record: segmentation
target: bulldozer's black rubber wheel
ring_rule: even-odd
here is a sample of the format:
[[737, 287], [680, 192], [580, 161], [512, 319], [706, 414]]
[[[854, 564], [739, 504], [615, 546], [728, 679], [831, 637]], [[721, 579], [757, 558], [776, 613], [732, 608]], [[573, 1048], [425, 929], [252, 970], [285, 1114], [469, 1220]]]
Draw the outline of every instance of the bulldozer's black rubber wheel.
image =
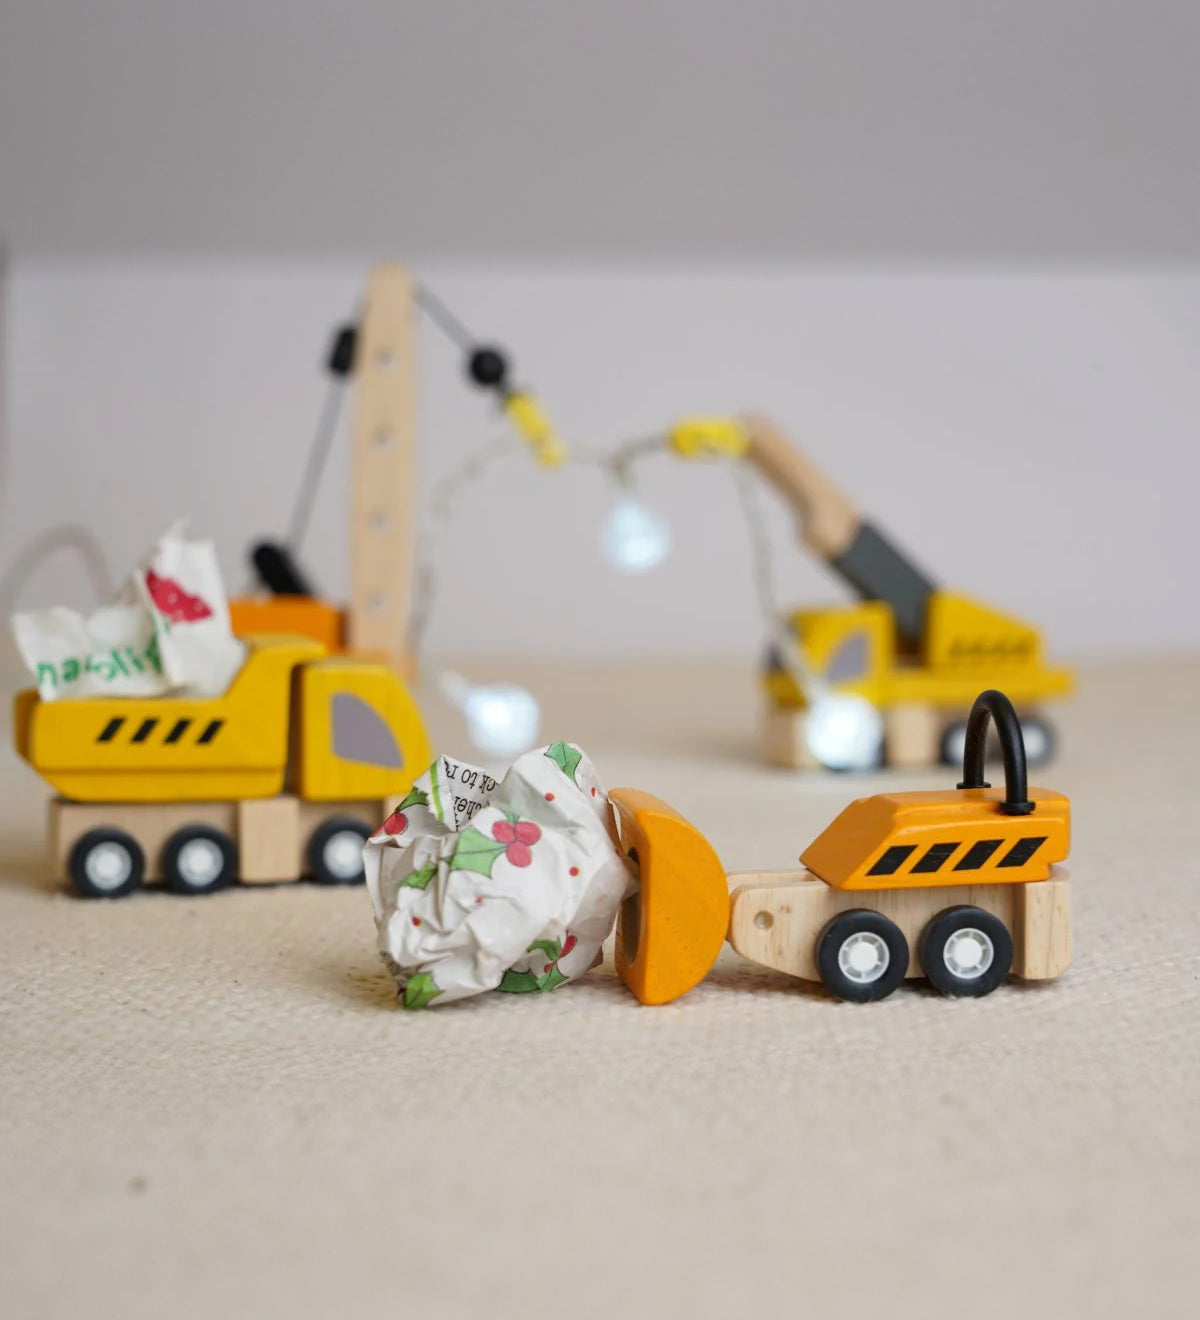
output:
[[867, 1002], [881, 999], [891, 994], [904, 980], [909, 960], [908, 943], [897, 925], [880, 913], [867, 909], [855, 909], [840, 914], [828, 923], [818, 940], [816, 960], [823, 984], [837, 997], [852, 1002]]
[[919, 952], [922, 969], [932, 985], [943, 994], [958, 997], [981, 997], [990, 993], [1005, 980], [1011, 968], [1013, 948], [1011, 935], [1002, 921], [993, 914], [973, 906], [958, 906], [944, 910], [932, 919], [922, 935]]

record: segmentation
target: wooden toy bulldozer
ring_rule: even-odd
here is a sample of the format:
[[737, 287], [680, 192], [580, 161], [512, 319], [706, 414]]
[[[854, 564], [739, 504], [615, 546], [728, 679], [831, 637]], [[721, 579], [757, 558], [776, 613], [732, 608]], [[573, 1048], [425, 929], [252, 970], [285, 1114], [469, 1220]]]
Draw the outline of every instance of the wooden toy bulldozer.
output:
[[[1056, 979], [1069, 964], [1069, 880], [1060, 865], [1069, 852], [1069, 801], [1058, 792], [1028, 787], [1021, 726], [1007, 696], [990, 689], [977, 697], [968, 719], [962, 781], [955, 789], [884, 793], [852, 802], [803, 852], [801, 870], [727, 874], [705, 837], [667, 804], [639, 790], [613, 791], [623, 844], [640, 868], [640, 889], [624, 903], [617, 925], [616, 967], [625, 984], [643, 1004], [669, 1003], [699, 983], [712, 967], [726, 938], [734, 950], [753, 962], [823, 985], [840, 999], [863, 1002], [887, 997], [907, 978], [924, 977], [944, 995], [979, 997], [996, 989], [1010, 973], [1028, 981]], [[983, 778], [987, 733], [993, 719], [1004, 751], [1005, 789], [993, 789]]]

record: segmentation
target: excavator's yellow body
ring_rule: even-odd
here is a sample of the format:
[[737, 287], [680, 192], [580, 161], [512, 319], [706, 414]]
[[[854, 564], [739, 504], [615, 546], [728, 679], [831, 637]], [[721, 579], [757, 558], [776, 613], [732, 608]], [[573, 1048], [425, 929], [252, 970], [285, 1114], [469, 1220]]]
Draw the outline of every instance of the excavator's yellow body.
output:
[[[870, 601], [850, 606], [799, 611], [790, 620], [796, 639], [812, 669], [838, 690], [860, 695], [881, 708], [902, 704], [921, 704], [964, 713], [981, 687], [1000, 686], [1019, 707], [1068, 694], [1074, 686], [1071, 671], [1046, 665], [1041, 636], [1035, 628], [955, 593], [937, 590], [930, 597], [922, 648], [916, 656], [899, 652], [893, 610], [884, 602]], [[804, 694], [786, 669], [771, 667], [763, 676], [770, 699], [780, 707], [801, 708], [806, 705]]]

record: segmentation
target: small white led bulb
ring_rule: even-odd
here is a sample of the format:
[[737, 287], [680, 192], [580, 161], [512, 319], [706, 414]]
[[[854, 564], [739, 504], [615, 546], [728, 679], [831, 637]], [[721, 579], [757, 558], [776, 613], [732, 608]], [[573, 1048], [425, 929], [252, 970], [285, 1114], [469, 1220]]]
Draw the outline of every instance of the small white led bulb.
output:
[[501, 757], [513, 757], [527, 750], [536, 743], [540, 725], [540, 707], [532, 694], [520, 686], [509, 684], [475, 685], [456, 673], [445, 671], [439, 678], [439, 686], [444, 694], [465, 716], [468, 738], [476, 748], [490, 755]]
[[630, 497], [624, 496], [618, 500], [604, 524], [602, 532], [602, 548], [607, 559], [620, 572], [630, 575], [642, 574], [659, 566], [668, 555], [673, 540], [669, 524], [661, 517]]
[[817, 694], [810, 707], [805, 726], [806, 742], [814, 757], [823, 765], [834, 770], [862, 771], [875, 768], [880, 764], [883, 736], [883, 721], [879, 710], [862, 696], [826, 690]]

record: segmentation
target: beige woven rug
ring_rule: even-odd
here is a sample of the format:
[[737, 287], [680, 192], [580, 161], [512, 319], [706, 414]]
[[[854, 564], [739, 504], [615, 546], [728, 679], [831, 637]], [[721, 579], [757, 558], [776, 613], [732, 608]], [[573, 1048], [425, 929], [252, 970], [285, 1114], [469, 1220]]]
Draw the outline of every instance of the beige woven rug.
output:
[[[982, 1002], [950, 1002], [910, 987], [880, 1005], [846, 1006], [726, 955], [708, 983], [671, 1008], [641, 1009], [607, 968], [544, 999], [502, 996], [414, 1015], [400, 1012], [376, 955], [366, 894], [299, 885], [186, 900], [154, 893], [111, 904], [74, 901], [49, 880], [39, 856], [43, 789], [29, 770], [0, 758], [0, 1315], [7, 1317], [396, 1317], [671, 1316], [1190, 1317], [1200, 1308], [1200, 664], [1161, 664], [1086, 672], [1081, 697], [1059, 715], [1064, 754], [1040, 780], [1074, 796], [1075, 966], [1056, 986], [1003, 989]], [[663, 795], [708, 832], [729, 867], [785, 867], [850, 796], [875, 790], [885, 779], [793, 778], [755, 765], [753, 687], [744, 672], [723, 667], [594, 671], [525, 667], [548, 711], [546, 735], [583, 742], [609, 785], [634, 784]], [[453, 717], [435, 711], [436, 738], [448, 750], [465, 751]], [[909, 787], [947, 782], [941, 774], [904, 777]]]

